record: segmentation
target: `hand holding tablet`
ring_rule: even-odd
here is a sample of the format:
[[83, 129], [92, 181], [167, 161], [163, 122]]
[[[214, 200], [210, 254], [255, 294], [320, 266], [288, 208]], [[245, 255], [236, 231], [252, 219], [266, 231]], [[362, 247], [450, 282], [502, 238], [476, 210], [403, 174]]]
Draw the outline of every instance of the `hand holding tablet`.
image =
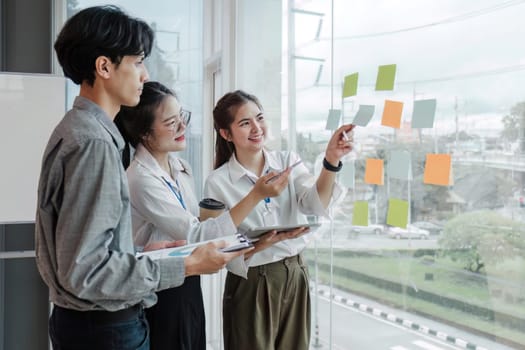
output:
[[299, 224], [283, 225], [276, 226], [256, 227], [251, 229], [246, 232], [245, 235], [252, 240], [258, 238], [264, 234], [270, 231], [274, 230], [278, 232], [278, 234], [281, 232], [287, 232], [303, 227], [305, 227], [309, 229], [319, 227], [321, 223], [297, 223]]

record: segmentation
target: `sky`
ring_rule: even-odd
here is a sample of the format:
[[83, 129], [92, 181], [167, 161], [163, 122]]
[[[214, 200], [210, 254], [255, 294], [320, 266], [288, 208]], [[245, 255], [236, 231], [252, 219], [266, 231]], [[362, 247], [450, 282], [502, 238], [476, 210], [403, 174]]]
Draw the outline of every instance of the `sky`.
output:
[[[326, 59], [318, 88], [312, 85], [317, 67], [310, 64], [311, 73], [298, 75], [299, 98], [301, 106], [297, 113], [306, 119], [301, 125], [310, 125], [309, 121], [318, 120], [310, 129], [316, 130], [324, 124], [314, 113], [319, 100], [330, 100], [334, 108], [342, 108], [340, 87], [345, 75], [359, 72], [358, 95], [344, 100], [345, 110], [348, 103], [356, 108], [345, 113], [345, 118], [350, 121], [360, 104], [376, 104], [376, 112], [369, 127], [374, 132], [385, 127], [379, 126], [384, 98], [405, 102], [403, 120], [410, 120], [413, 99], [437, 98], [436, 128], [438, 133], [448, 133], [455, 129], [454, 116], [458, 115], [460, 129], [489, 129], [496, 133], [502, 128], [501, 119], [515, 103], [525, 100], [523, 87], [525, 82], [525, 48], [520, 39], [524, 37], [525, 27], [521, 24], [525, 14], [525, 1], [484, 0], [480, 1], [389, 0], [381, 1], [334, 1], [334, 56], [331, 55], [331, 14], [328, 1], [305, 1], [297, 1], [297, 7], [325, 14], [318, 42], [314, 40], [319, 19], [315, 16], [296, 15], [296, 44], [298, 55]], [[378, 65], [397, 64], [396, 84], [392, 92], [378, 92], [373, 89]], [[330, 75], [332, 58], [334, 75]], [[334, 91], [329, 90], [333, 81]], [[300, 31], [300, 27], [310, 27]]]
[[[366, 132], [390, 132], [379, 123], [385, 98], [404, 102], [403, 119], [410, 121], [413, 99], [437, 98], [437, 106], [435, 130], [425, 130], [429, 133], [444, 134], [453, 132], [457, 115], [460, 129], [483, 132], [488, 130], [496, 135], [502, 127], [501, 118], [508, 113], [513, 105], [525, 99], [525, 47], [522, 43], [525, 31], [522, 21], [525, 16], [525, 0], [332, 0], [295, 0], [295, 8], [325, 15], [321, 16], [296, 13], [295, 18], [295, 55], [324, 59], [318, 85], [313, 86], [321, 63], [296, 59], [297, 123], [300, 132], [316, 132], [324, 128], [329, 108], [342, 108], [341, 87], [345, 75], [359, 72], [358, 95], [344, 100], [344, 121], [351, 121], [360, 104], [375, 104], [376, 112]], [[187, 13], [202, 10], [192, 0], [151, 0], [146, 7], [142, 0], [116, 0], [111, 3], [123, 6], [136, 16], [154, 18], [160, 29], [168, 32], [180, 30], [180, 26], [189, 26], [173, 12]], [[397, 64], [396, 84], [393, 91], [377, 92], [374, 88], [378, 65]], [[158, 41], [168, 50], [173, 41], [170, 35], [159, 34]], [[79, 0], [81, 6], [107, 3], [107, 1]], [[283, 12], [281, 18], [275, 16], [275, 21], [285, 22], [287, 13]], [[287, 113], [284, 109], [283, 128], [287, 128]], [[281, 57], [284, 66], [287, 51], [284, 47]], [[332, 2], [333, 6], [333, 56], [332, 51]], [[243, 0], [248, 8], [252, 0]], [[315, 41], [321, 17], [321, 29]], [[282, 79], [288, 79], [284, 68]], [[283, 0], [283, 10], [288, 2]], [[264, 0], [273, 3], [280, 0]], [[327, 131], [322, 137], [330, 136]]]

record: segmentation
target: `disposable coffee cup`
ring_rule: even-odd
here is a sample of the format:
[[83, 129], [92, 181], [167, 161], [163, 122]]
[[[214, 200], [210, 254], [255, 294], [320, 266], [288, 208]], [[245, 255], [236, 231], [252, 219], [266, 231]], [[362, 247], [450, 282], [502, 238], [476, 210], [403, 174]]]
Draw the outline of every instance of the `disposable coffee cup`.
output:
[[200, 201], [199, 205], [200, 209], [200, 220], [203, 221], [209, 218], [213, 218], [218, 216], [224, 212], [226, 206], [222, 202], [215, 200], [211, 198], [205, 198]]

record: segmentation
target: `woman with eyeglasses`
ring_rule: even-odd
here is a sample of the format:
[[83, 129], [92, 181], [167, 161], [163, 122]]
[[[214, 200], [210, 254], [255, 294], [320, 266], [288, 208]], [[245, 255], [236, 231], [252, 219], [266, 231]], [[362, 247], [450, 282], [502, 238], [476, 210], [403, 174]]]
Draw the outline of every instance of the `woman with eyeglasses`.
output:
[[[186, 140], [185, 135], [191, 114], [182, 108], [178, 99], [174, 92], [159, 82], [145, 82], [139, 104], [134, 107], [122, 107], [114, 120], [125, 140], [136, 149], [131, 162], [125, 160], [130, 191], [130, 199], [132, 207], [132, 226], [135, 245], [139, 247], [160, 241], [173, 240], [186, 240], [190, 243], [236, 234], [238, 226], [256, 205], [265, 198], [278, 196], [287, 185], [289, 170], [275, 181], [265, 182], [277, 173], [271, 173], [261, 178], [239, 204], [215, 218], [211, 218], [201, 222], [198, 218], [199, 209], [194, 190], [194, 182], [191, 168], [187, 162], [172, 153], [186, 149]], [[151, 349], [157, 350], [168, 349], [206, 350], [205, 323], [204, 310], [199, 276], [187, 277], [183, 286], [158, 292], [158, 303], [145, 311], [150, 327]], [[253, 249], [230, 263], [244, 265], [244, 258], [279, 241], [297, 236], [302, 232], [298, 230], [283, 235], [272, 232], [264, 236]]]

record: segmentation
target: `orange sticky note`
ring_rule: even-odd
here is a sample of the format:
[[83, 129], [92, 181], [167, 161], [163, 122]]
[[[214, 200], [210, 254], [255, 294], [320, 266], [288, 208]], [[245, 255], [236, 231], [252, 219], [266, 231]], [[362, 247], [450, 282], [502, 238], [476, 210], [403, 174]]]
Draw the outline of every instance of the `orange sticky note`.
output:
[[450, 186], [451, 164], [451, 158], [450, 154], [426, 154], [426, 160], [424, 174], [424, 184], [430, 184], [446, 186]]
[[370, 158], [366, 160], [365, 177], [365, 183], [371, 184], [382, 185], [384, 184], [384, 163], [382, 159], [374, 159]]
[[402, 112], [403, 108], [403, 102], [389, 100], [385, 100], [381, 125], [388, 126], [395, 128], [400, 128]]

